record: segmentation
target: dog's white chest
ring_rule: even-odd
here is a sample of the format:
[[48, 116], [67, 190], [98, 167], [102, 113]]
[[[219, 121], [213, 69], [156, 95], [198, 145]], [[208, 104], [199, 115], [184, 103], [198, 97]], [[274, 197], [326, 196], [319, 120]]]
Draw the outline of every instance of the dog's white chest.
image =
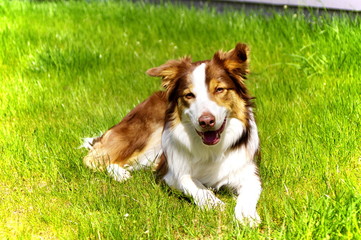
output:
[[247, 166], [251, 162], [246, 153], [246, 149], [244, 148], [234, 150], [230, 151], [221, 155], [216, 158], [202, 159], [193, 159], [190, 164], [191, 174], [192, 178], [198, 179], [199, 181], [207, 187], [210, 187], [218, 189], [225, 185], [234, 185], [235, 182], [239, 183], [242, 172]]

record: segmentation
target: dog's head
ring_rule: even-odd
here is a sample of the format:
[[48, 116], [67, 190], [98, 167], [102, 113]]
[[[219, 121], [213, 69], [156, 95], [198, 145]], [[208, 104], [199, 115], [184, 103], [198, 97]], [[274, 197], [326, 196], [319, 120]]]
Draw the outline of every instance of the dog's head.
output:
[[227, 52], [217, 51], [211, 60], [194, 62], [188, 57], [177, 60], [171, 60], [158, 67], [152, 68], [147, 71], [150, 76], [162, 77], [162, 84], [166, 91], [169, 104], [167, 115], [167, 120], [173, 126], [181, 122], [193, 128], [201, 138], [204, 144], [209, 145], [215, 145], [220, 141], [221, 135], [227, 124], [228, 119], [235, 118], [239, 120], [247, 127], [248, 121], [248, 108], [251, 98], [248, 96], [244, 81], [248, 72], [248, 57], [249, 51], [247, 45], [238, 43], [235, 48]]

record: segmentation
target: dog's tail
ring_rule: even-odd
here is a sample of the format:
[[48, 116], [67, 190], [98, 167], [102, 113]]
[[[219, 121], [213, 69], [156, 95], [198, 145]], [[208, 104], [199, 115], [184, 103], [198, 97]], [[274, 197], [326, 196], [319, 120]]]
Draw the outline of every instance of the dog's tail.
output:
[[94, 145], [97, 141], [100, 138], [98, 137], [94, 137], [92, 138], [83, 138], [83, 144], [78, 148], [86, 148], [88, 150], [92, 150]]
[[130, 178], [131, 176], [129, 171], [129, 167], [126, 169], [122, 167], [118, 164], [113, 164], [111, 159], [111, 155], [109, 155], [109, 150], [101, 142], [103, 136], [98, 137], [90, 138], [83, 138], [83, 144], [79, 147], [84, 148], [89, 150], [88, 154], [84, 157], [83, 162], [88, 168], [95, 170], [106, 170], [110, 177], [117, 181], [122, 182]]
[[93, 170], [99, 170], [101, 171], [105, 169], [110, 163], [110, 156], [104, 150], [102, 146], [101, 148], [101, 140], [102, 136], [98, 136], [100, 137], [87, 138], [83, 138], [83, 144], [79, 147], [81, 148], [85, 148], [89, 151], [87, 155], [83, 158], [83, 161], [84, 165]]

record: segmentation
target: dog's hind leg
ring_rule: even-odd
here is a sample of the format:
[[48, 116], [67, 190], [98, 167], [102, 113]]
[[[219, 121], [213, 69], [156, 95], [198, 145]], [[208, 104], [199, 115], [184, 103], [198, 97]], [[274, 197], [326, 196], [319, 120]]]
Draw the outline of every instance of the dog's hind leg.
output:
[[107, 131], [100, 137], [92, 139], [91, 138], [85, 139], [83, 146], [90, 150], [83, 160], [84, 164], [88, 167], [95, 170], [107, 170], [110, 176], [119, 181], [124, 181], [130, 177], [129, 171], [152, 165], [161, 153], [161, 136], [164, 124], [166, 105], [165, 94], [162, 92], [157, 92], [136, 107], [119, 123]]

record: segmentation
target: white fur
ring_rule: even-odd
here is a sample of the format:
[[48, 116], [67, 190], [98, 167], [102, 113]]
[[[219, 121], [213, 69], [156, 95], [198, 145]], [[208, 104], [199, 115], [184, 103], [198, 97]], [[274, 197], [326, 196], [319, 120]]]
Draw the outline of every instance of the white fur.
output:
[[110, 164], [106, 169], [110, 177], [111, 177], [115, 180], [119, 182], [121, 182], [125, 181], [131, 177], [130, 172], [125, 169], [121, 167], [117, 164]]
[[210, 111], [216, 118], [216, 122], [221, 125], [224, 119], [227, 115], [225, 108], [219, 106], [214, 102], [209, 99], [207, 89], [205, 83], [205, 64], [201, 64], [194, 71], [192, 75], [192, 79], [194, 87], [193, 92], [196, 97], [194, 102], [185, 112], [185, 116], [189, 116], [189, 119], [185, 118], [181, 123], [173, 127], [168, 124], [165, 126], [162, 137], [162, 148], [167, 158], [168, 164], [168, 171], [164, 178], [167, 184], [172, 187], [180, 190], [193, 198], [195, 203], [202, 208], [210, 208], [216, 206], [222, 206], [223, 202], [216, 197], [208, 188], [213, 188], [218, 189], [223, 186], [227, 186], [234, 190], [237, 195], [237, 203], [235, 209], [235, 216], [240, 222], [251, 226], [255, 226], [261, 221], [256, 211], [256, 207], [261, 191], [261, 183], [257, 173], [257, 168], [253, 160], [259, 145], [259, 139], [251, 108], [250, 121], [251, 131], [247, 144], [233, 150], [229, 148], [244, 134], [245, 128], [244, 124], [240, 120], [233, 118], [228, 118], [219, 143], [215, 145], [205, 145], [194, 129], [198, 127], [198, 118], [203, 111]]
[[85, 148], [89, 150], [93, 149], [93, 143], [96, 138], [96, 137], [92, 138], [83, 138], [83, 144], [78, 148]]

